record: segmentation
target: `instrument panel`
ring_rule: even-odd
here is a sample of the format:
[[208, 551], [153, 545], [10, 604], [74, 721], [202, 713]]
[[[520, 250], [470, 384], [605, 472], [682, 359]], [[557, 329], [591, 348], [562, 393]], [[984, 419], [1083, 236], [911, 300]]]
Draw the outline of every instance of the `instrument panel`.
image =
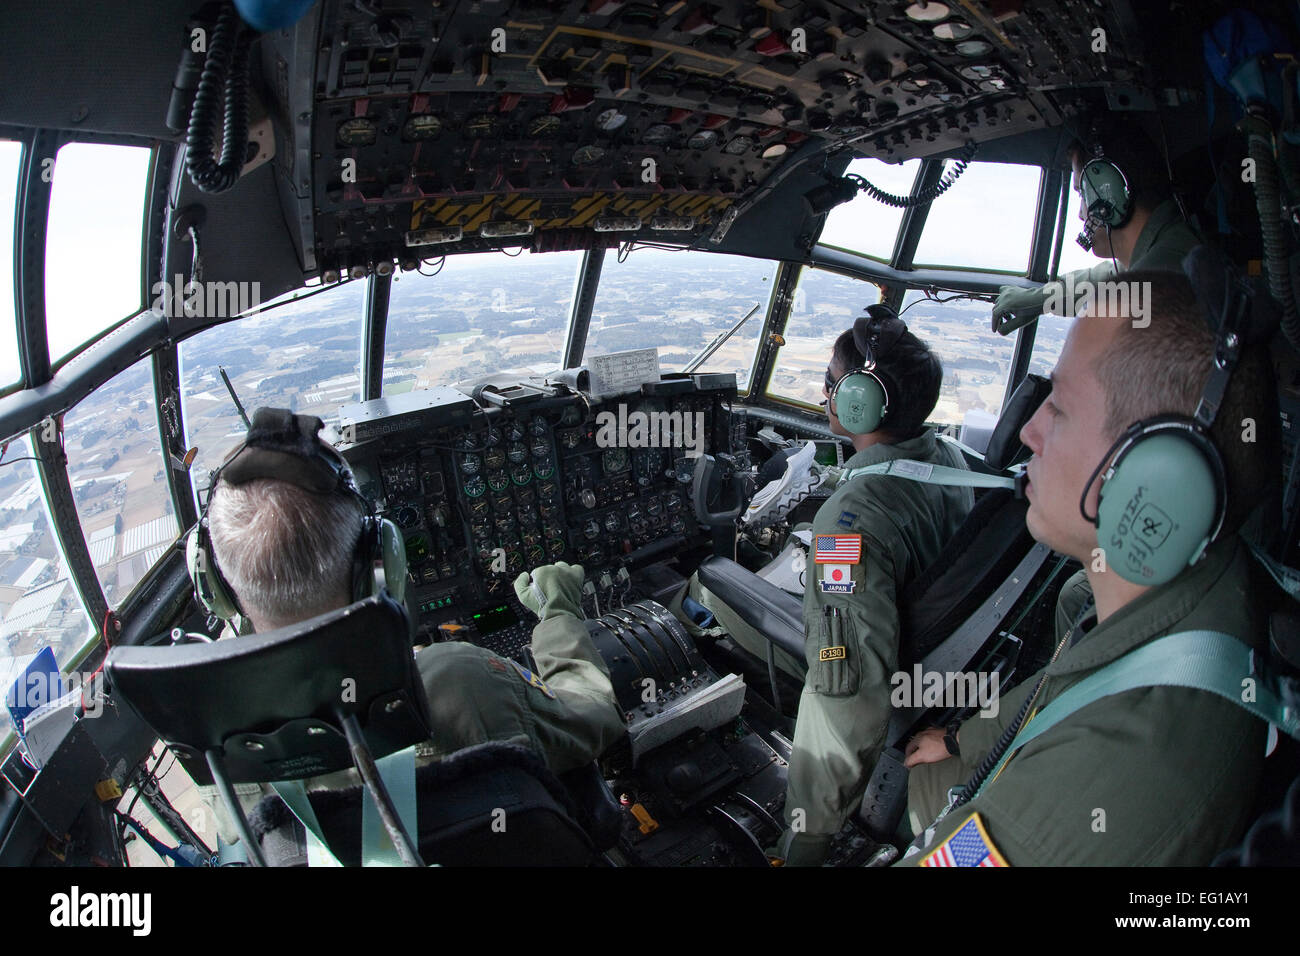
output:
[[630, 582], [632, 570], [708, 540], [708, 530], [697, 523], [690, 495], [694, 464], [700, 454], [729, 453], [737, 428], [730, 404], [735, 395], [734, 376], [702, 375], [649, 384], [638, 393], [598, 401], [560, 388], [548, 391], [530, 387], [525, 401], [503, 400], [483, 408], [460, 392], [442, 387], [344, 407], [341, 416], [345, 455], [353, 465], [361, 491], [379, 514], [396, 522], [405, 536], [412, 610], [419, 615], [420, 641], [460, 638], [511, 656], [527, 646], [531, 621], [515, 600], [512, 583], [520, 572], [560, 560], [583, 565], [590, 582]]

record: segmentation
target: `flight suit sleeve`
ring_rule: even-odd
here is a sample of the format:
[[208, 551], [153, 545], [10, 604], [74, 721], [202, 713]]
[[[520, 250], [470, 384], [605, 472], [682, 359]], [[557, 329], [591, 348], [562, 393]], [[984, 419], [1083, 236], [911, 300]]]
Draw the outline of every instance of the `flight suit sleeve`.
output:
[[[808, 671], [798, 711], [789, 771], [785, 817], [794, 833], [826, 841], [842, 826], [862, 794], [883, 742], [890, 714], [890, 678], [897, 668], [899, 618], [896, 603], [896, 571], [891, 554], [869, 535], [854, 531], [861, 539], [861, 560], [848, 568], [852, 591], [824, 589], [823, 573], [827, 565], [816, 565], [814, 552], [808, 558], [804, 612], [805, 648]], [[835, 525], [836, 516], [819, 514], [812, 528], [815, 534], [847, 534], [846, 529]]]
[[534, 714], [536, 735], [546, 749], [548, 764], [557, 773], [587, 764], [619, 740], [627, 732], [615, 698], [608, 669], [592, 642], [584, 623], [570, 614], [560, 614], [540, 623], [533, 629], [532, 648], [541, 679], [554, 698], [542, 693], [528, 693]]
[[1025, 698], [1038, 683], [1041, 672], [1030, 677], [998, 698], [996, 710], [978, 711], [962, 723], [958, 733], [960, 754], [935, 763], [922, 764], [910, 769], [908, 780], [908, 817], [913, 833], [918, 835], [931, 823], [946, 804], [948, 791], [953, 787], [965, 784], [1014, 718]]

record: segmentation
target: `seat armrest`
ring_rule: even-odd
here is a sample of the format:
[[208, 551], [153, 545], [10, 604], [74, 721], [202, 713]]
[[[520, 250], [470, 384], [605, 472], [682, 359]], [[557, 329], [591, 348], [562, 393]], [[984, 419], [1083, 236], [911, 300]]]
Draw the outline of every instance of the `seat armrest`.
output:
[[726, 604], [743, 620], [774, 645], [797, 660], [803, 660], [805, 653], [804, 626], [802, 616], [802, 601], [730, 559], [714, 556], [702, 562], [697, 572], [701, 584]]

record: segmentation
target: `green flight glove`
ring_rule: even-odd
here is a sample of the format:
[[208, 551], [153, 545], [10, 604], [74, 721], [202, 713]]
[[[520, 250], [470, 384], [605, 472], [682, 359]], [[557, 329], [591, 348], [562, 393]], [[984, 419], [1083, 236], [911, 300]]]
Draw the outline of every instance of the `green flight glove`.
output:
[[1031, 288], [1027, 289], [1015, 286], [1005, 285], [1001, 287], [992, 312], [992, 331], [1005, 336], [1037, 319], [1043, 310], [1046, 294], [1043, 288]]
[[524, 571], [514, 580], [514, 588], [519, 601], [543, 621], [562, 614], [568, 614], [581, 618], [581, 591], [585, 576], [584, 569], [579, 565], [571, 565], [563, 561], [538, 567], [530, 574]]

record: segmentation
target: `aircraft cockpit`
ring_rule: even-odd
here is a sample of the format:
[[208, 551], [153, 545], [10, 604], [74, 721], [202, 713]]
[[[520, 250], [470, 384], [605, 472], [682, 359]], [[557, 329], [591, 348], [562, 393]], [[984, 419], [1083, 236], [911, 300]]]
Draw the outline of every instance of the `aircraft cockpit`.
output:
[[[1036, 539], [1026, 523], [1029, 439], [1078, 316], [1154, 244], [1124, 238], [1132, 207], [1219, 250], [1281, 328], [1266, 341], [1275, 382], [1276, 513], [1258, 547], [1279, 583], [1300, 559], [1294, 468], [1300, 375], [1293, 277], [1298, 28], [1290, 5], [898, 0], [488, 0], [460, 3], [365, 0], [55, 2], [7, 17], [0, 43], [0, 206], [0, 348], [0, 681], [14, 725], [0, 745], [0, 863], [17, 867], [332, 863], [294, 790], [229, 808], [284, 773], [338, 772], [366, 738], [380, 768], [428, 729], [390, 716], [422, 701], [411, 652], [459, 641], [487, 651], [552, 698], [531, 642], [537, 617], [514, 582], [557, 561], [584, 568], [577, 611], [609, 677], [626, 735], [587, 766], [558, 775], [513, 751], [417, 771], [442, 794], [412, 835], [394, 822], [403, 797], [315, 805], [344, 863], [367, 861], [385, 833], [405, 861], [511, 865], [773, 866], [792, 826], [786, 797], [809, 667], [843, 660], [846, 642], [812, 637], [809, 609], [827, 596], [857, 600], [858, 513], [844, 509], [834, 531], [818, 515], [861, 470], [843, 382], [877, 364], [851, 332], [869, 314], [876, 343], [900, 322], [943, 366], [923, 422], [938, 461], [870, 465], [900, 484], [958, 472], [965, 506], [890, 592], [904, 643], [888, 663], [901, 677], [977, 672], [1009, 694], [1060, 655], [1055, 622], [1087, 564]], [[194, 589], [195, 542], [228, 451], [245, 440], [258, 408], [319, 418], [383, 536], [380, 586], [320, 622], [316, 645], [339, 656], [310, 668], [308, 628], [240, 635]], [[817, 852], [828, 866], [884, 866], [906, 857], [909, 740], [926, 728], [950, 731], [991, 702], [938, 692], [891, 706], [851, 811]], [[1247, 819], [1206, 858], [1295, 863], [1298, 840], [1275, 816], [1300, 796], [1295, 743], [1285, 725]], [[349, 675], [342, 660], [390, 683], [341, 719], [335, 750], [313, 764], [313, 720], [311, 674]], [[1279, 600], [1269, 659], [1279, 708], [1291, 706], [1298, 645]], [[259, 667], [297, 685], [276, 713], [268, 691], [245, 708], [209, 691], [256, 680]], [[493, 856], [494, 808], [509, 790], [532, 834]], [[402, 628], [370, 665], [348, 656], [347, 630]], [[1045, 286], [1067, 301], [1011, 308]], [[866, 359], [854, 370], [839, 358], [846, 333]], [[1125, 297], [1121, 306], [1140, 320], [1151, 303]], [[373, 789], [368, 754], [356, 769]]]

